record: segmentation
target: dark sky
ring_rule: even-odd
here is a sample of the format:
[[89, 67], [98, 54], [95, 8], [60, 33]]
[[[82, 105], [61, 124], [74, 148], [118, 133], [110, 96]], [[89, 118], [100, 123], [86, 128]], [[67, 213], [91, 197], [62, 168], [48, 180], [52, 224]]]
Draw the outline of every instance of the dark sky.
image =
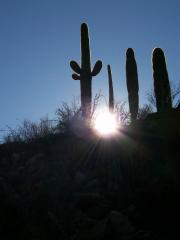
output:
[[176, 83], [179, 81], [180, 69], [180, 30], [179, 26], [180, 20], [180, 1], [176, 0], [123, 0], [92, 0], [90, 1], [82, 0], [0, 0], [0, 109], [1, 113], [0, 122], [0, 129], [4, 128], [8, 125], [13, 127], [23, 121], [23, 119], [37, 120], [48, 114], [50, 118], [54, 118], [54, 113], [57, 108], [63, 101], [70, 102], [74, 96], [79, 96], [79, 81], [73, 81], [71, 77], [72, 72], [69, 66], [69, 60], [75, 60], [80, 61], [80, 23], [87, 22], [89, 27], [91, 42], [92, 63], [99, 59], [103, 61], [103, 68], [100, 74], [93, 79], [93, 94], [97, 93], [101, 88], [103, 94], [107, 95], [108, 88], [107, 83], [107, 74], [106, 65], [110, 63], [112, 70], [116, 100], [127, 100], [127, 94], [125, 82], [125, 52], [128, 47], [132, 47], [134, 49], [138, 66], [140, 93], [140, 101], [142, 105], [145, 101], [145, 96], [147, 91], [151, 89], [153, 85], [151, 63], [151, 55], [153, 48], [157, 46], [163, 48], [167, 57], [167, 63], [170, 80]]

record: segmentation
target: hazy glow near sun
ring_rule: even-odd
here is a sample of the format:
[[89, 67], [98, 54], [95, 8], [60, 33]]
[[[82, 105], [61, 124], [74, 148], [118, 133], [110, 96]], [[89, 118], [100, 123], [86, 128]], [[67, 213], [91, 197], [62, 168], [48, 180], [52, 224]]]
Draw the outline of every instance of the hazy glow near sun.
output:
[[94, 128], [97, 132], [98, 134], [108, 136], [106, 135], [111, 135], [116, 133], [117, 131], [118, 125], [115, 117], [116, 116], [111, 113], [110, 113], [108, 109], [101, 110], [103, 111], [98, 112], [94, 120]]

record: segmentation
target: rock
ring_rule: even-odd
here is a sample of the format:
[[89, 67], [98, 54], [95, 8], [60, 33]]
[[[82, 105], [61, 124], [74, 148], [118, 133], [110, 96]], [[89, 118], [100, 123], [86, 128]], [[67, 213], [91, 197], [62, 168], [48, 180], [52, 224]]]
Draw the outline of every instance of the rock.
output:
[[84, 186], [84, 190], [89, 191], [87, 192], [91, 191], [95, 191], [95, 188], [96, 190], [99, 186], [99, 183], [97, 179], [93, 178], [95, 179], [92, 179], [88, 181], [87, 182]]
[[106, 229], [107, 219], [102, 219], [104, 220], [99, 221], [96, 225], [90, 228], [83, 231], [79, 232], [79, 234], [78, 234], [76, 239], [81, 240], [99, 240], [104, 239], [106, 231]]
[[[159, 239], [160, 240], [159, 236], [157, 239], [157, 235], [156, 237], [155, 234], [152, 233], [152, 232], [144, 230], [140, 230], [138, 231], [129, 238], [126, 240], [157, 240]], [[165, 237], [161, 238], [164, 239], [164, 238]], [[125, 240], [124, 238], [123, 240]]]
[[110, 238], [114, 240], [116, 239], [120, 239], [121, 237], [130, 236], [135, 232], [135, 230], [133, 226], [131, 224], [128, 218], [128, 217], [121, 213], [116, 211], [111, 211], [111, 212], [108, 218], [107, 224], [107, 228], [106, 233], [109, 237]]
[[17, 153], [13, 153], [11, 156], [11, 162], [13, 166], [16, 165], [14, 166], [18, 165], [21, 159], [20, 156], [21, 155]]
[[91, 194], [85, 193], [76, 193], [74, 197], [75, 197], [77, 203], [77, 207], [80, 207], [82, 210], [87, 208], [90, 207], [98, 205], [102, 203], [106, 202], [106, 201], [103, 196], [97, 193], [89, 193]]
[[79, 171], [75, 174], [75, 180], [78, 184], [82, 184], [86, 179], [86, 176], [83, 172]]
[[110, 206], [106, 204], [98, 204], [100, 205], [94, 206], [86, 210], [86, 214], [90, 217], [94, 219], [98, 219], [99, 220], [104, 218], [108, 216], [106, 215], [108, 215], [110, 210]]
[[102, 219], [106, 217], [109, 213], [110, 209], [108, 202], [104, 198], [104, 197], [99, 194], [92, 193], [90, 194], [77, 194], [76, 197], [76, 207], [77, 207], [87, 214], [88, 217], [95, 219]]
[[28, 167], [32, 167], [31, 166], [37, 163], [39, 164], [39, 162], [43, 159], [44, 155], [45, 154], [39, 153], [35, 155], [29, 159], [28, 160], [26, 163], [27, 168]]

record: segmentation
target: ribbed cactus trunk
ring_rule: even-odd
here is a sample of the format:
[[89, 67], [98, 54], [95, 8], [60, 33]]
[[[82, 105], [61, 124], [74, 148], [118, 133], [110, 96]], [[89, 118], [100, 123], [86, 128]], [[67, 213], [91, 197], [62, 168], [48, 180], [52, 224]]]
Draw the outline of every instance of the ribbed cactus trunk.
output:
[[88, 27], [86, 23], [82, 23], [84, 24], [81, 24], [81, 69], [79, 66], [75, 61], [71, 61], [70, 64], [71, 68], [78, 74], [73, 74], [72, 77], [75, 80], [80, 80], [81, 98], [81, 103], [82, 113], [83, 117], [87, 119], [90, 118], [91, 113], [92, 95], [92, 77], [97, 75], [100, 71], [102, 67], [102, 63], [101, 61], [97, 61], [92, 71], [91, 70], [91, 58], [90, 49], [89, 38]]
[[111, 68], [109, 64], [107, 67], [108, 72], [108, 76], [109, 90], [109, 111], [112, 112], [114, 111], [114, 97], [113, 84], [112, 77]]
[[85, 117], [89, 117], [91, 113], [92, 95], [92, 80], [91, 69], [90, 54], [89, 37], [88, 28], [86, 24], [82, 24], [81, 27], [81, 68], [82, 66], [81, 78], [82, 80], [80, 81], [81, 91], [81, 99], [83, 114]]
[[154, 85], [154, 89], [156, 101], [157, 112], [161, 112], [166, 111], [171, 109], [172, 107], [171, 91], [170, 86], [168, 74], [166, 64], [165, 56], [163, 50], [160, 48], [155, 48], [153, 51], [152, 57], [153, 71]]
[[138, 94], [139, 88], [138, 79], [137, 66], [136, 61], [134, 56], [134, 52], [132, 48], [128, 48], [127, 52], [126, 53], [126, 77], [128, 94], [129, 106], [131, 117], [131, 122], [135, 121], [137, 118], [138, 111], [139, 107], [139, 98]]

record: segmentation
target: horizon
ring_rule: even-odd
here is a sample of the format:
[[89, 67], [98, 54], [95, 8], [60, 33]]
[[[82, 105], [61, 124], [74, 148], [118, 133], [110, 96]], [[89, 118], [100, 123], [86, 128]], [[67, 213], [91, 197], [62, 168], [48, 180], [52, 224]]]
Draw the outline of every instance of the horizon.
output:
[[180, 83], [178, 78], [180, 66], [178, 55], [180, 48], [178, 44], [180, 37], [178, 30], [178, 25], [180, 18], [178, 11], [180, 3], [176, 1], [157, 1], [145, 2], [141, 0], [137, 3], [126, 1], [111, 1], [110, 5], [105, 1], [92, 1], [85, 4], [83, 0], [79, 0], [74, 3], [62, 1], [55, 1], [45, 0], [26, 2], [19, 0], [15, 2], [11, 0], [7, 1], [3, 0], [0, 4], [0, 79], [1, 83], [0, 94], [0, 106], [1, 112], [0, 129], [5, 129], [7, 125], [13, 128], [20, 124], [24, 119], [28, 119], [32, 121], [37, 121], [48, 114], [49, 118], [53, 120], [55, 111], [63, 102], [71, 102], [73, 98], [80, 95], [80, 85], [79, 81], [75, 81], [71, 78], [72, 72], [69, 65], [70, 60], [74, 60], [80, 63], [80, 26], [82, 22], [86, 22], [89, 27], [91, 54], [91, 59], [93, 64], [98, 60], [102, 60], [103, 64], [103, 68], [99, 75], [92, 80], [93, 92], [93, 97], [101, 89], [103, 94], [107, 97], [108, 91], [108, 84], [107, 65], [111, 64], [115, 96], [115, 100], [128, 101], [125, 74], [125, 57], [126, 49], [130, 47], [134, 48], [138, 69], [140, 106], [147, 102], [145, 96], [146, 92], [151, 90], [153, 87], [151, 59], [152, 50], [156, 47], [160, 47], [165, 52], [168, 72], [170, 81], [176, 84]]

